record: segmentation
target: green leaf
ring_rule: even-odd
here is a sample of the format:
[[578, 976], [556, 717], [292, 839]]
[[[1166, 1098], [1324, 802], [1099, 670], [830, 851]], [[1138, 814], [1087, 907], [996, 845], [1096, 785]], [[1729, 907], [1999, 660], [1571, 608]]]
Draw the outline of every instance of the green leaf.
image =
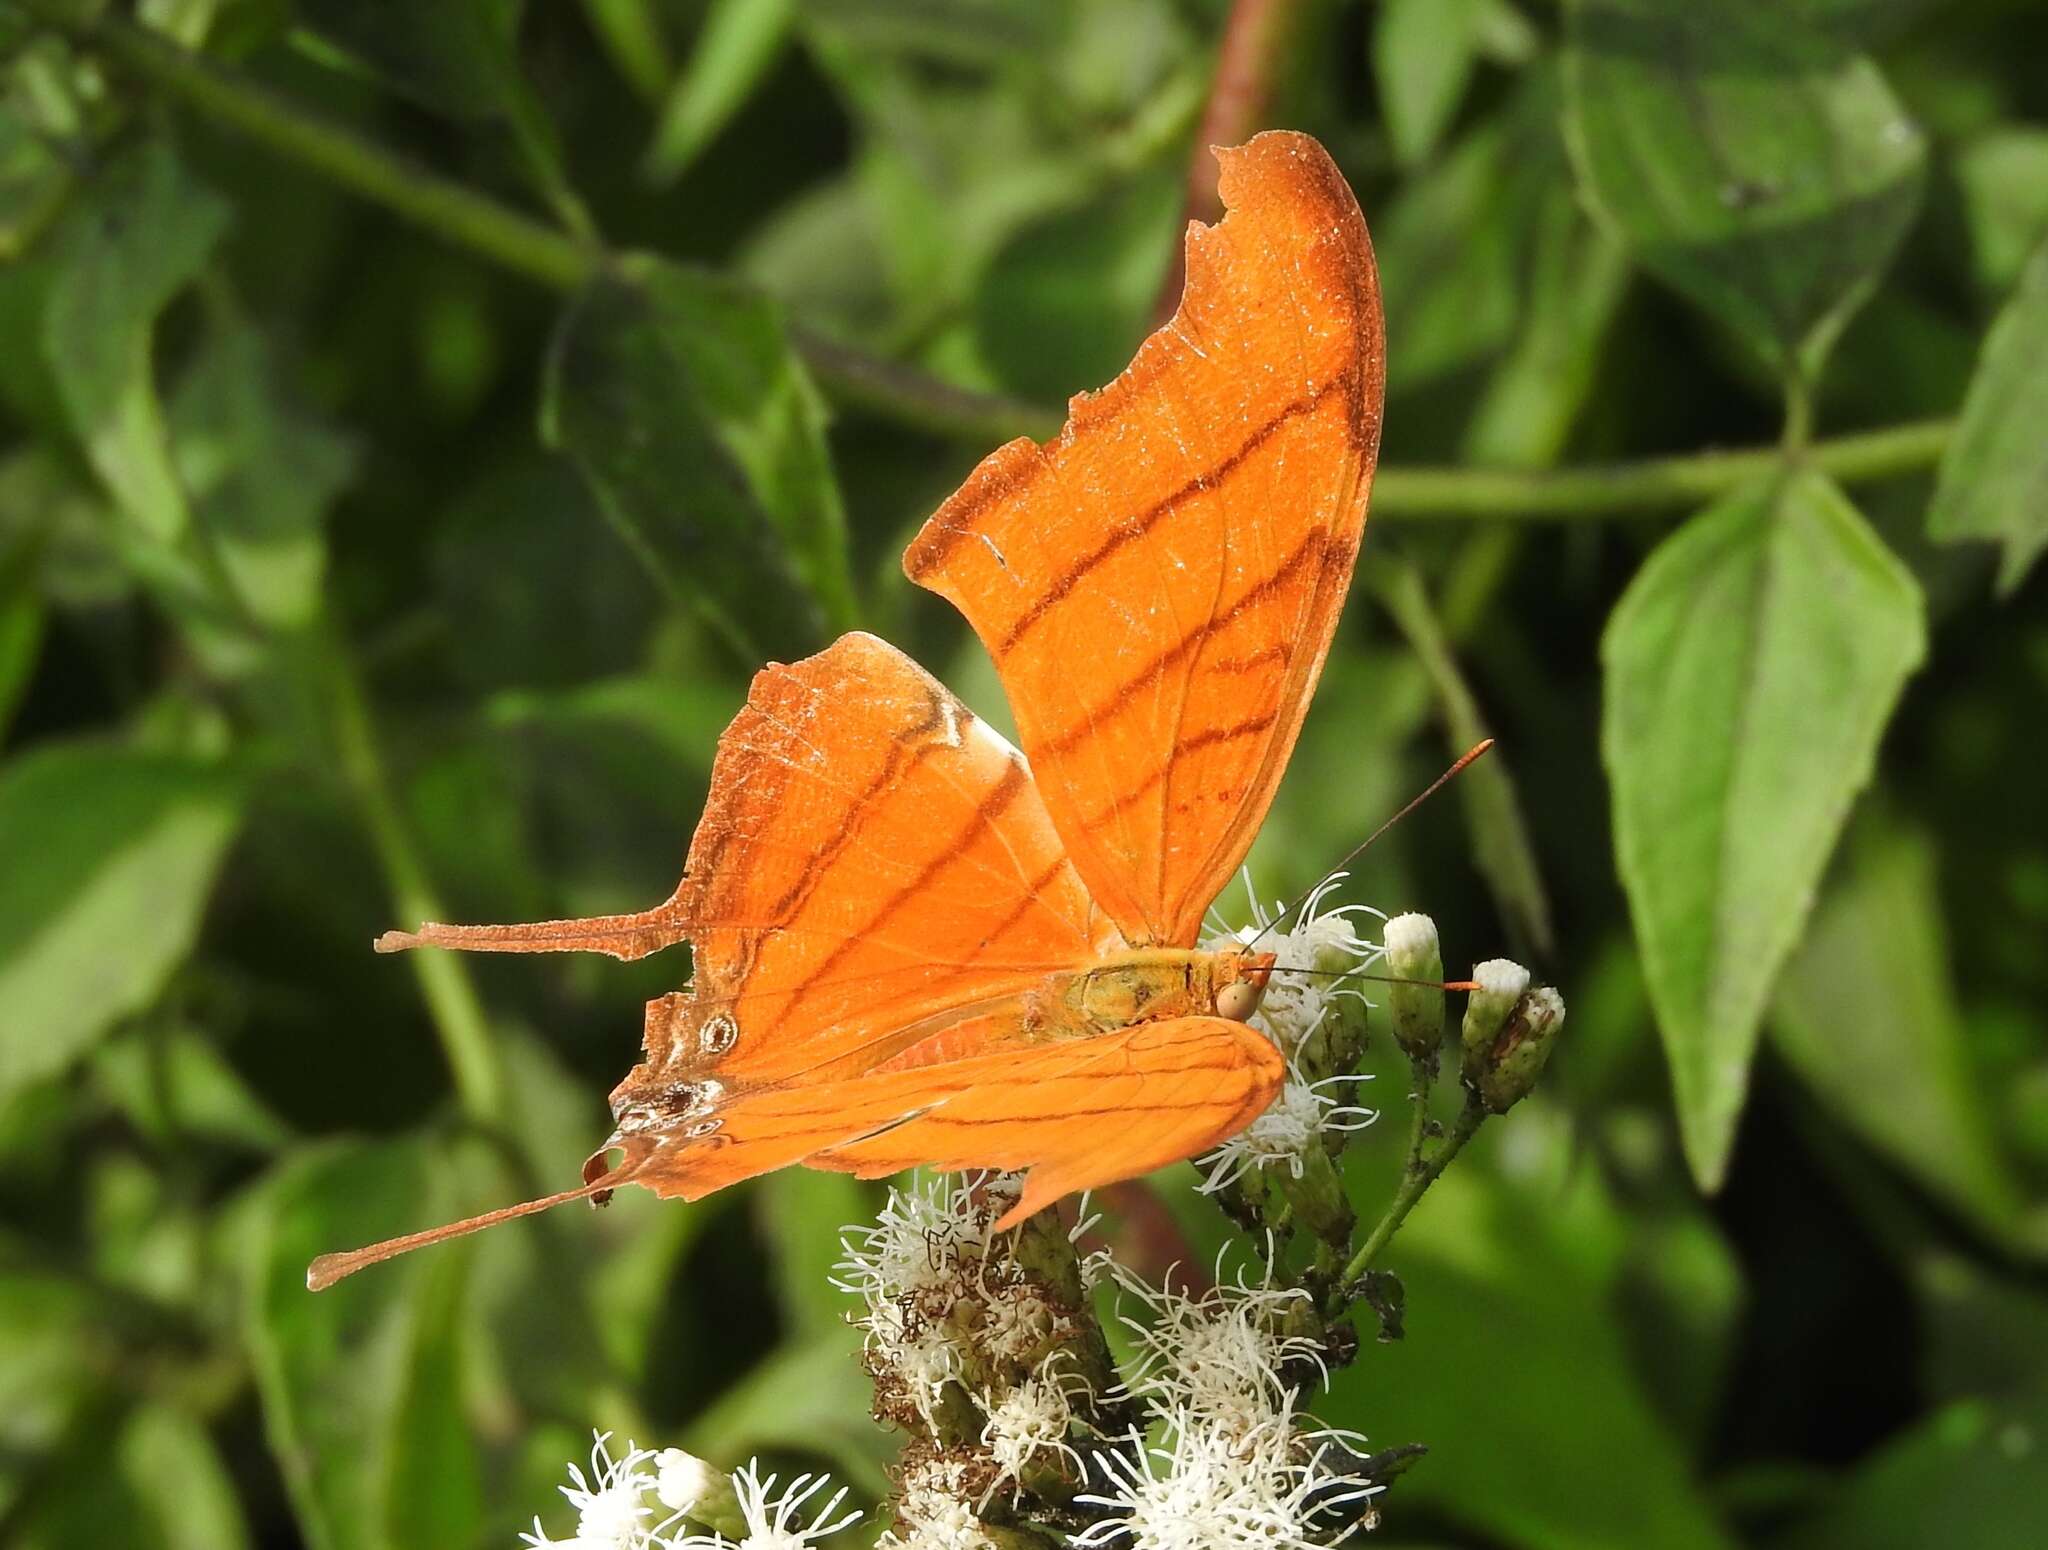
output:
[[459, 120], [502, 122], [507, 128], [533, 182], [569, 226], [580, 231], [588, 227], [588, 217], [568, 181], [555, 124], [524, 78], [517, 49], [525, 0], [441, 0], [425, 5], [393, 5], [384, 0], [295, 0], [303, 38], [325, 48], [333, 58], [374, 77], [428, 110]]
[[1971, 245], [1976, 282], [1989, 297], [2002, 298], [2020, 279], [2028, 259], [2048, 235], [2048, 130], [2028, 126], [2002, 125], [1971, 140], [1956, 152], [1951, 167], [1962, 200], [1964, 223]]
[[843, 1230], [872, 1217], [874, 1204], [870, 1191], [848, 1175], [791, 1168], [768, 1176], [755, 1184], [753, 1198], [775, 1260], [781, 1304], [788, 1322], [801, 1338], [839, 1339], [850, 1361], [856, 1361], [861, 1337], [846, 1320], [853, 1307], [847, 1295], [832, 1285]]
[[137, 1029], [136, 1035], [103, 1043], [94, 1062], [94, 1077], [138, 1132], [160, 1145], [176, 1145], [195, 1138], [265, 1152], [277, 1151], [290, 1142], [291, 1130], [234, 1069], [211, 1038], [196, 1028], [178, 1024], [166, 1027]]
[[1925, 1353], [1921, 1363], [1923, 1388], [1936, 1399], [2019, 1397], [2048, 1391], [2048, 1296], [2023, 1275], [1992, 1267], [1932, 1241], [1913, 1255], [1911, 1271]]
[[202, 1425], [168, 1404], [150, 1402], [121, 1417], [111, 1434], [98, 1428], [76, 1442], [56, 1465], [10, 1541], [25, 1550], [61, 1550], [84, 1545], [121, 1545], [126, 1550], [241, 1550], [250, 1543], [249, 1531], [224, 1461]]
[[682, 174], [742, 106], [781, 57], [791, 31], [796, 0], [711, 0], [690, 56], [667, 94], [643, 170], [656, 183], [669, 184]]
[[0, 96], [0, 262], [17, 258], [35, 241], [62, 203], [71, 183], [71, 170], [4, 96]]
[[78, 1282], [58, 1275], [10, 1268], [0, 1272], [0, 1393], [8, 1397], [0, 1432], [6, 1447], [0, 1451], [0, 1513], [10, 1513], [41, 1462], [58, 1448], [80, 1414], [91, 1403], [112, 1353], [105, 1332], [95, 1323], [95, 1308], [81, 1295]]
[[1817, 883], [1855, 794], [1869, 778], [1881, 734], [1905, 680], [1925, 653], [1919, 587], [1834, 486], [1816, 473], [1795, 470], [1739, 491], [1688, 522], [1649, 557], [1611, 617], [1601, 646], [1605, 676], [1602, 749], [1613, 792], [1617, 857], [1670, 1065], [1687, 1158], [1702, 1187], [1716, 1188], [1724, 1175], [1764, 1008], [1781, 966], [1798, 939]]
[[898, 1444], [871, 1418], [872, 1387], [841, 1331], [782, 1345], [695, 1417], [681, 1444], [690, 1451], [731, 1467], [751, 1455], [768, 1449], [819, 1454], [829, 1457], [846, 1480], [879, 1496], [889, 1490], [887, 1470], [899, 1451]]
[[262, 623], [284, 629], [305, 627], [319, 611], [325, 558], [322, 524], [327, 508], [355, 470], [353, 443], [296, 409], [278, 382], [261, 334], [237, 319], [222, 319], [180, 383], [169, 415], [179, 474], [194, 509], [244, 606]]
[[1122, 370], [1151, 326], [1161, 281], [1183, 232], [1184, 178], [1178, 169], [1164, 169], [1119, 185], [1081, 207], [1034, 223], [1005, 245], [981, 279], [973, 299], [976, 348], [1001, 386], [1028, 399], [1060, 403], [1078, 387], [1108, 382]]
[[306, 35], [424, 107], [460, 119], [488, 119], [502, 115], [515, 65], [516, 41], [525, 0], [446, 0], [430, 6], [390, 5], [381, 0], [296, 0], [295, 10]]
[[165, 144], [148, 140], [121, 154], [88, 183], [61, 230], [41, 338], [67, 414], [95, 470], [135, 525], [160, 543], [178, 538], [188, 522], [187, 502], [172, 463], [154, 382], [151, 348], [155, 323], [163, 308], [196, 276], [228, 222], [228, 205], [188, 173]]
[[[1474, 852], [1488, 885], [1515, 938], [1516, 950], [1541, 961], [1551, 956], [1556, 946], [1550, 908], [1525, 816], [1504, 756], [1498, 752], [1466, 771], [1460, 782]], [[1379, 595], [1431, 679], [1441, 710], [1453, 758], [1492, 736], [1479, 703], [1459, 666], [1418, 573], [1410, 564], [1398, 563], [1382, 569]]]
[[285, 1480], [301, 1530], [313, 1550], [375, 1550], [421, 1543], [473, 1543], [483, 1511], [471, 1427], [459, 1411], [456, 1358], [462, 1331], [460, 1291], [468, 1260], [461, 1246], [376, 1268], [317, 1295], [305, 1287], [306, 1266], [317, 1253], [372, 1241], [440, 1219], [448, 1204], [442, 1170], [426, 1143], [412, 1141], [305, 1153], [268, 1183], [249, 1242], [248, 1344], [269, 1441]]
[[1845, 1482], [1832, 1502], [1813, 1518], [1772, 1541], [1773, 1550], [1921, 1550], [1934, 1543], [1968, 1547], [1972, 1550], [2031, 1550], [2048, 1540], [2048, 1492], [2042, 1489], [2040, 1451], [2048, 1437], [2048, 1396], [2007, 1403], [1964, 1402], [1941, 1410], [1889, 1444]]
[[1620, 1210], [1596, 1167], [1571, 1161], [1569, 1131], [1538, 1099], [1523, 1105], [1497, 1135], [1490, 1129], [1435, 1186], [1397, 1239], [1388, 1262], [1406, 1284], [1407, 1337], [1363, 1352], [1357, 1365], [1338, 1373], [1315, 1411], [1331, 1425], [1368, 1429], [1373, 1448], [1424, 1441], [1432, 1453], [1389, 1494], [1390, 1509], [1439, 1515], [1464, 1530], [1457, 1541], [1574, 1550], [1704, 1550], [1731, 1545], [1693, 1480], [1693, 1464], [1651, 1398], [1617, 1315], [1635, 1219]]
[[121, 1018], [146, 1008], [193, 945], [217, 869], [239, 822], [240, 788], [218, 771], [185, 759], [123, 748], [82, 744], [49, 748], [13, 761], [0, 770], [0, 856], [7, 857], [8, 886], [0, 891], [0, 1027], [0, 1097], [65, 1066]]
[[2041, 428], [2048, 422], [2048, 242], [2044, 242], [2030, 261], [2014, 295], [1988, 334], [1955, 434], [1944, 457], [1928, 519], [1928, 533], [1940, 541], [1991, 540], [2003, 545], [1998, 584], [2002, 594], [2012, 594], [2048, 543], [2048, 437]]
[[1647, 267], [1745, 338], [1782, 374], [1810, 381], [1842, 325], [1875, 285], [1917, 210], [1925, 159], [1924, 140], [1874, 65], [1770, 5], [1733, 0], [1574, 0], [1567, 52], [1567, 133], [1583, 190], [1596, 210]]
[[1506, 104], [1463, 135], [1433, 166], [1410, 177], [1372, 224], [1390, 335], [1402, 344], [1389, 358], [1389, 392], [1403, 393], [1461, 370], [1509, 345], [1529, 321], [1542, 232], [1570, 193], [1569, 168], [1557, 127], [1558, 89], [1553, 69], [1531, 70]]
[[1631, 265], [1611, 235], [1586, 218], [1570, 188], [1561, 181], [1548, 186], [1534, 221], [1519, 330], [1507, 354], [1492, 372], [1464, 433], [1464, 455], [1476, 463], [1541, 468], [1556, 463], [1590, 394], [1608, 330], [1626, 294]]
[[1455, 115], [1478, 60], [1481, 22], [1488, 0], [1386, 0], [1378, 9], [1373, 23], [1372, 64], [1386, 126], [1397, 160], [1407, 166], [1426, 159]]
[[690, 601], [750, 656], [804, 651], [855, 619], [844, 517], [826, 446], [822, 403], [791, 349], [775, 305], [749, 289], [701, 271], [642, 257], [627, 261], [586, 288], [565, 317], [550, 359], [543, 409], [543, 436], [577, 461], [614, 524], [673, 599]]
[[[2021, 1248], [2026, 1245], [2024, 1192], [1993, 1144], [1994, 1129], [1975, 1077], [1949, 964], [1934, 850], [1920, 835], [1887, 832], [1853, 847], [1853, 866], [1817, 909], [1806, 939], [1787, 966], [1776, 999], [1771, 1032], [1776, 1047], [1838, 1120], [1979, 1226]], [[2048, 1249], [2048, 1216], [2043, 1216], [2033, 1248]]]
[[1440, 378], [1503, 346], [1513, 335], [1518, 315], [1518, 246], [1513, 226], [1519, 165], [1529, 146], [1521, 118], [1504, 113], [1476, 127], [1425, 173], [1409, 180], [1372, 226], [1390, 335], [1403, 343], [1388, 359], [1390, 394]]
[[0, 582], [0, 739], [4, 737], [15, 713], [32, 680], [40, 657], [46, 616], [39, 600], [22, 587], [8, 589]]

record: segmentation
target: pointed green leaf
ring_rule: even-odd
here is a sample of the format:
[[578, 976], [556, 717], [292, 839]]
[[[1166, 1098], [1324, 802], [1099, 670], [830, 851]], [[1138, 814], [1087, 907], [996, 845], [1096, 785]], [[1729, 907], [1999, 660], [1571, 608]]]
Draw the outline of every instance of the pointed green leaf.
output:
[[2002, 298], [2019, 280], [2031, 255], [2048, 234], [2048, 129], [2001, 125], [1975, 138], [1956, 152], [1952, 167], [1974, 263], [1974, 278], [1989, 297]]
[[55, 252], [54, 278], [43, 320], [43, 344], [67, 414], [93, 468], [139, 528], [161, 542], [176, 538], [187, 524], [187, 503], [171, 460], [153, 376], [152, 341], [156, 317], [198, 272], [227, 223], [227, 204], [186, 172], [168, 146], [149, 140], [126, 152], [99, 171], [68, 215]]
[[1587, 199], [1648, 268], [1745, 337], [1780, 371], [1811, 378], [1841, 326], [1871, 290], [1917, 210], [1925, 159], [1924, 139], [1874, 65], [1775, 6], [1743, 0], [1574, 0], [1567, 52], [1567, 134]]
[[315, 1295], [306, 1289], [306, 1266], [317, 1253], [376, 1240], [447, 1215], [446, 1173], [421, 1141], [305, 1153], [268, 1183], [249, 1242], [248, 1343], [267, 1432], [303, 1535], [313, 1550], [392, 1550], [408, 1544], [473, 1544], [483, 1512], [473, 1428], [461, 1413], [456, 1351], [462, 1332], [460, 1289], [468, 1261], [460, 1245], [374, 1269]]
[[[2017, 1245], [2027, 1247], [2026, 1201], [2012, 1169], [1993, 1144], [1994, 1129], [1975, 1076], [1948, 957], [1934, 849], [1922, 836], [1889, 831], [1851, 847], [1855, 865], [1822, 902], [1779, 987], [1772, 1024], [1775, 1047], [1840, 1121], [1980, 1227]], [[2048, 1235], [2030, 1246], [2048, 1250]]]
[[1613, 792], [1617, 857], [1670, 1065], [1687, 1157], [1702, 1187], [1716, 1188], [1724, 1175], [1765, 1005], [1780, 968], [1795, 943], [1852, 798], [1869, 778], [1881, 734], [1904, 682], [1924, 653], [1923, 607], [1917, 584], [1836, 488], [1818, 474], [1797, 470], [1744, 489], [1688, 522], [1651, 555], [1619, 604], [1604, 634], [1603, 754]]
[[666, 97], [644, 167], [648, 178], [665, 185], [681, 175], [747, 100], [781, 56], [793, 25], [795, 0], [711, 0], [690, 55]]
[[1405, 165], [1425, 160], [1455, 115], [1478, 59], [1479, 31], [1486, 0], [1387, 0], [1379, 6], [1373, 23], [1372, 62], [1383, 114], [1396, 158]]
[[2044, 242], [2029, 262], [2016, 291], [1989, 334], [1955, 434], [1944, 457], [1928, 519], [1929, 534], [1941, 541], [1992, 540], [2003, 544], [1999, 573], [1999, 591], [2011, 594], [2048, 543], [2048, 369], [2048, 242]]
[[65, 1066], [119, 1019], [147, 1007], [193, 944], [217, 868], [238, 825], [241, 792], [231, 779], [189, 760], [119, 747], [80, 745], [42, 750], [0, 768], [0, 857], [6, 857], [7, 885], [0, 889], [0, 1097]]
[[573, 456], [622, 535], [672, 598], [691, 602], [752, 655], [801, 652], [854, 621], [844, 516], [826, 445], [822, 403], [789, 343], [777, 308], [755, 292], [705, 272], [649, 258], [629, 260], [585, 289], [565, 318], [549, 363], [542, 430], [549, 443]]
[[1464, 433], [1464, 455], [1475, 463], [1542, 468], [1556, 462], [1591, 391], [1607, 333], [1627, 291], [1631, 264], [1614, 238], [1585, 215], [1568, 185], [1561, 180], [1547, 187], [1534, 221], [1519, 334], [1490, 377]]

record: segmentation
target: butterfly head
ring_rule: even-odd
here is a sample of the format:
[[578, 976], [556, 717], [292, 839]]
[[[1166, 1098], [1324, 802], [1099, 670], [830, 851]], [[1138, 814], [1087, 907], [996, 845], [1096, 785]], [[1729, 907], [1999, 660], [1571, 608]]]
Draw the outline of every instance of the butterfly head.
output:
[[1276, 953], [1268, 952], [1234, 952], [1221, 955], [1214, 976], [1216, 1016], [1245, 1023], [1258, 1009], [1276, 960]]

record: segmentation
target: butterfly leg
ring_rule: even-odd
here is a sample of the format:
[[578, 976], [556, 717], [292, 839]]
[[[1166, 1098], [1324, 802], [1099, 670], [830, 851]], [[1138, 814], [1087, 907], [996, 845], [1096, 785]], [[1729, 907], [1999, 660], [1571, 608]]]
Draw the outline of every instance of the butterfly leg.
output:
[[629, 962], [686, 939], [690, 929], [676, 897], [652, 909], [630, 914], [512, 925], [449, 925], [427, 921], [415, 931], [387, 931], [374, 942], [376, 952], [391, 953], [426, 946], [473, 951], [529, 953], [575, 951], [599, 952]]

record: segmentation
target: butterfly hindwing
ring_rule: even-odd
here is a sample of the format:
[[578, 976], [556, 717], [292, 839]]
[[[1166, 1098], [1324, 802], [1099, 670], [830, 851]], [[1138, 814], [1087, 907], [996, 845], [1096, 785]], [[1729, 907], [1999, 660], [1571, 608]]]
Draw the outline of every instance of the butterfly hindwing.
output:
[[662, 1195], [694, 1199], [733, 1182], [797, 1162], [874, 1178], [910, 1167], [1030, 1169], [1024, 1194], [999, 1225], [1005, 1227], [1069, 1193], [1134, 1177], [1206, 1149], [1245, 1126], [1267, 1106], [1285, 1078], [1285, 1062], [1271, 1042], [1245, 1025], [1210, 1016], [1157, 1021], [1090, 1038], [1042, 1043], [833, 1081], [750, 1091], [725, 1104], [699, 1136], [669, 1132], [632, 1179]]
[[1370, 244], [1354, 198], [1325, 152], [1307, 136], [1272, 132], [1219, 156], [1227, 218], [1188, 233], [1186, 292], [1178, 314], [1145, 342], [1129, 370], [1101, 392], [1076, 398], [1062, 436], [1044, 446], [1022, 439], [994, 452], [924, 527], [904, 558], [909, 576], [959, 605], [993, 656], [1048, 809], [1085, 884], [1133, 943], [1191, 946], [1206, 907], [1240, 863], [1273, 796], [1331, 640], [1357, 552], [1377, 446], [1384, 375], [1382, 324]]

